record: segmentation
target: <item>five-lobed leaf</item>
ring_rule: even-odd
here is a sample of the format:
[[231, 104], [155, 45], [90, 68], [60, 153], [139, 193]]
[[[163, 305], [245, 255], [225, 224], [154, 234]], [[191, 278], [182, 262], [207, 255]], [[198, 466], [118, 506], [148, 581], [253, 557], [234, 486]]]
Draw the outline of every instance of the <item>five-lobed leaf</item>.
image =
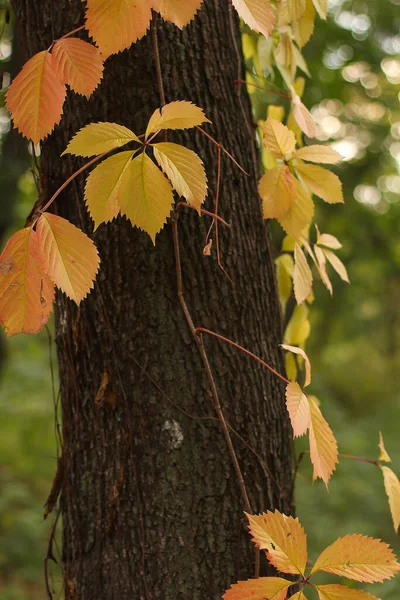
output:
[[400, 483], [398, 478], [394, 472], [389, 467], [383, 466], [381, 467], [384, 479], [384, 485], [386, 493], [387, 494], [395, 532], [397, 533], [400, 525]]
[[290, 382], [286, 388], [286, 405], [290, 418], [295, 438], [303, 435], [308, 431], [310, 420], [310, 409], [308, 399], [297, 382]]
[[328, 203], [332, 204], [344, 202], [341, 181], [335, 174], [317, 165], [303, 164], [305, 163], [296, 165], [296, 171], [299, 173], [302, 180], [308, 189]]
[[295, 198], [295, 186], [292, 175], [286, 165], [278, 165], [264, 174], [259, 182], [259, 193], [262, 199], [263, 215], [265, 219], [278, 218], [286, 214], [293, 203]]
[[103, 74], [103, 61], [98, 48], [80, 39], [72, 37], [58, 39], [54, 45], [52, 50], [53, 66], [59, 78], [63, 83], [67, 83], [75, 92], [86, 96], [90, 96], [100, 82]]
[[38, 221], [36, 230], [39, 238], [39, 251], [44, 271], [57, 287], [78, 304], [91, 291], [99, 266], [99, 258], [97, 250], [92, 240], [79, 229], [65, 219], [50, 213], [44, 213]]
[[333, 433], [313, 398], [310, 395], [308, 398], [310, 406], [310, 422], [309, 433], [310, 455], [311, 461], [313, 465], [313, 481], [319, 477], [323, 480], [327, 487], [330, 478], [335, 469], [338, 462], [338, 454], [337, 443]]
[[270, 0], [232, 0], [232, 3], [239, 15], [250, 28], [257, 33], [261, 33], [267, 38], [272, 32], [274, 27], [275, 17], [274, 11], [269, 1]]
[[318, 558], [312, 569], [311, 574], [321, 570], [330, 573], [358, 581], [367, 583], [382, 582], [393, 577], [399, 571], [400, 567], [392, 550], [387, 544], [379, 540], [358, 534], [351, 534], [338, 539], [325, 549]]
[[265, 600], [266, 598], [269, 600], [285, 600], [288, 588], [293, 584], [293, 582], [277, 577], [260, 577], [260, 578], [243, 581], [233, 584], [229, 590], [227, 590], [223, 596], [223, 600]]
[[91, 36], [98, 46], [104, 58], [130, 47], [132, 43], [144, 36], [150, 25], [151, 15], [151, 9], [148, 1], [128, 0], [87, 0], [86, 22], [86, 26]]
[[204, 114], [203, 110], [192, 103], [187, 101], [176, 101], [168, 104], [160, 109], [156, 109], [150, 119], [146, 130], [145, 139], [147, 140], [150, 134], [162, 129], [185, 129], [200, 125], [204, 122], [211, 123]]
[[167, 142], [162, 142], [153, 145], [154, 155], [157, 162], [170, 181], [177, 193], [182, 196], [199, 211], [207, 193], [207, 179], [203, 164], [199, 156], [193, 151], [178, 144]]
[[88, 157], [101, 154], [123, 146], [128, 143], [134, 141], [141, 144], [140, 139], [131, 130], [124, 126], [115, 123], [105, 122], [91, 123], [84, 127], [76, 133], [69, 143], [66, 149], [62, 154], [62, 156], [69, 153], [77, 156]]
[[269, 116], [263, 127], [263, 143], [266, 148], [274, 157], [282, 159], [292, 154], [295, 148], [296, 140], [294, 133], [281, 123]]
[[10, 113], [15, 126], [26, 138], [30, 139], [36, 144], [52, 132], [55, 125], [59, 122], [66, 93], [65, 84], [60, 81], [53, 65], [53, 56], [47, 51], [43, 51], [34, 55], [24, 66], [12, 83], [6, 95], [6, 106]]
[[169, 182], [144, 151], [132, 160], [127, 167], [126, 172], [121, 183], [120, 202], [121, 213], [127, 216], [131, 223], [149, 234], [154, 243], [156, 234], [161, 230], [170, 214], [173, 202], [172, 187]]
[[353, 588], [349, 588], [345, 586], [337, 584], [329, 584], [327, 585], [318, 585], [317, 589], [319, 597], [319, 600], [380, 600], [366, 592], [358, 590]]
[[269, 511], [259, 515], [247, 515], [249, 522], [249, 530], [253, 537], [252, 540], [261, 550], [266, 550], [267, 558], [276, 568], [280, 572], [291, 574], [299, 574], [304, 575], [307, 562], [307, 539], [303, 529], [297, 518], [284, 515], [277, 511], [273, 513]]
[[124, 151], [110, 157], [105, 160], [91, 172], [87, 179], [85, 187], [85, 200], [90, 214], [95, 224], [95, 229], [104, 222], [110, 221], [117, 216], [120, 210], [120, 206], [121, 184], [129, 166], [134, 153], [133, 151]]
[[24, 333], [38, 333], [47, 322], [51, 313], [54, 294], [54, 285], [44, 272], [39, 254], [38, 235], [32, 228], [26, 228], [16, 232], [9, 240], [0, 258], [0, 322], [4, 327], [8, 336]]

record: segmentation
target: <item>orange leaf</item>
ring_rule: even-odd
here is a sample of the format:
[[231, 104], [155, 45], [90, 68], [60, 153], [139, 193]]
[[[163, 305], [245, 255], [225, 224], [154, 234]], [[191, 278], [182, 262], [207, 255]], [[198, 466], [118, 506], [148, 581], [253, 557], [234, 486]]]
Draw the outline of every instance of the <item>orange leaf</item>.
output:
[[327, 422], [324, 418], [316, 402], [309, 395], [310, 413], [311, 415], [309, 437], [310, 449], [310, 457], [314, 468], [313, 477], [313, 482], [319, 476], [327, 486], [330, 478], [335, 469], [335, 466], [338, 462], [337, 442]]
[[257, 579], [252, 579], [245, 581], [240, 581], [237, 583], [232, 585], [230, 589], [226, 591], [222, 598], [226, 600], [285, 600], [288, 588], [293, 584], [293, 582], [277, 577], [262, 577]]
[[272, 7], [268, 0], [232, 0], [232, 3], [239, 15], [248, 26], [254, 31], [258, 33], [262, 33], [266, 38], [272, 33], [275, 20], [275, 15]]
[[95, 46], [77, 38], [70, 37], [57, 40], [52, 50], [53, 62], [53, 66], [61, 81], [68, 84], [76, 92], [86, 96], [90, 96], [100, 82], [103, 72], [103, 63], [100, 52]]
[[54, 283], [59, 288], [78, 304], [89, 293], [98, 270], [99, 264], [98, 252], [93, 242], [83, 232], [68, 221], [58, 216], [48, 213], [43, 213], [37, 224], [37, 230], [39, 241], [39, 249], [44, 270]]
[[341, 585], [333, 584], [328, 585], [323, 585], [317, 586], [318, 593], [320, 600], [380, 600], [366, 592], [351, 588]]
[[383, 474], [385, 490], [389, 500], [389, 504], [393, 521], [395, 532], [397, 533], [399, 528], [400, 522], [400, 484], [399, 480], [394, 472], [389, 468], [385, 466], [381, 466]]
[[338, 539], [321, 553], [312, 569], [311, 574], [321, 570], [329, 573], [366, 583], [382, 582], [393, 577], [399, 571], [400, 567], [392, 550], [387, 544], [379, 540], [358, 534], [351, 534]]
[[306, 567], [307, 557], [306, 535], [298, 519], [293, 517], [284, 515], [277, 511], [273, 513], [269, 511], [259, 515], [252, 515], [246, 514], [249, 520], [249, 529], [253, 537], [252, 541], [256, 544], [258, 548], [265, 550], [268, 559], [276, 568], [280, 572], [292, 574], [299, 574], [303, 575]]
[[54, 294], [54, 286], [48, 277], [43, 272], [38, 252], [38, 234], [29, 227], [16, 232], [10, 239], [0, 257], [0, 322], [5, 328], [7, 335], [11, 336], [21, 333], [38, 333], [47, 322], [51, 313]]
[[173, 22], [177, 26], [181, 28], [189, 23], [194, 17], [196, 13], [200, 8], [204, 0], [150, 0], [151, 7], [160, 13], [164, 20]]
[[286, 388], [286, 404], [289, 414], [295, 438], [304, 435], [308, 429], [310, 421], [310, 409], [308, 399], [297, 382], [290, 382]]
[[391, 462], [391, 459], [386, 450], [384, 444], [383, 437], [381, 432], [379, 432], [379, 434], [380, 440], [378, 445], [381, 451], [378, 460], [385, 462]]
[[104, 58], [130, 47], [132, 43], [144, 36], [150, 24], [151, 14], [150, 4], [146, 1], [128, 0], [88, 0], [87, 3], [86, 22], [86, 26], [91, 36], [98, 46]]
[[52, 132], [55, 125], [60, 121], [66, 90], [65, 86], [59, 79], [53, 65], [53, 58], [46, 50], [34, 55], [24, 66], [12, 83], [6, 95], [6, 105], [11, 115], [15, 127], [25, 136], [36, 144]]
[[305, 595], [303, 590], [302, 590], [298, 592], [291, 597], [290, 600], [307, 600], [307, 598]]

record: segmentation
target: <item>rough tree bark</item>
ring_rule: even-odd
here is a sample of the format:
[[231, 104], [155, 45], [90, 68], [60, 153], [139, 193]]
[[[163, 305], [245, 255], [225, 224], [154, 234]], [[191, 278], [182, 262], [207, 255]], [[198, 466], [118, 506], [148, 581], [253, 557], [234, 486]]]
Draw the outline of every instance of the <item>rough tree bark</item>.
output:
[[[158, 237], [155, 248], [147, 235], [120, 218], [92, 234], [103, 260], [94, 291], [78, 308], [59, 293], [56, 324], [62, 400], [64, 470], [61, 502], [63, 518], [63, 567], [66, 598], [83, 600], [218, 599], [232, 582], [254, 575], [254, 555], [243, 517], [244, 506], [237, 479], [210, 395], [210, 386], [178, 300], [172, 232], [170, 222]], [[166, 101], [187, 99], [202, 107], [214, 124], [205, 128], [230, 151], [250, 174], [247, 178], [227, 158], [223, 157], [220, 212], [233, 228], [220, 231], [222, 259], [234, 286], [217, 266], [215, 255], [204, 257], [202, 253], [209, 217], [198, 218], [194, 211], [182, 209], [179, 224], [183, 277], [186, 299], [195, 324], [218, 331], [267, 359], [277, 370], [284, 370], [278, 345], [282, 338], [280, 313], [269, 240], [261, 216], [257, 187], [257, 162], [250, 103], [244, 89], [238, 90], [233, 81], [244, 76], [238, 20], [227, 0], [207, 0], [193, 23], [182, 31], [158, 19], [158, 37]], [[208, 337], [205, 342], [226, 418], [246, 443], [232, 435], [253, 512], [273, 508], [291, 512], [293, 467], [291, 435], [281, 382], [235, 349]], [[41, 175], [46, 198], [82, 163], [60, 155], [73, 133], [90, 121], [112, 121], [126, 125], [139, 134], [160, 101], [150, 34], [128, 51], [107, 59], [104, 81], [90, 100], [69, 94], [63, 120], [42, 147]], [[53, 39], [83, 24], [83, 2], [76, 0], [13, 0], [20, 33], [29, 56], [49, 46]], [[210, 188], [206, 207], [212, 211], [216, 184], [217, 150], [199, 132], [192, 131], [181, 136], [170, 134], [169, 140], [183, 140], [201, 155], [206, 165]], [[83, 201], [84, 177], [75, 181], [57, 202], [57, 211], [88, 231], [93, 231]], [[111, 380], [105, 395], [97, 394], [105, 372]]]

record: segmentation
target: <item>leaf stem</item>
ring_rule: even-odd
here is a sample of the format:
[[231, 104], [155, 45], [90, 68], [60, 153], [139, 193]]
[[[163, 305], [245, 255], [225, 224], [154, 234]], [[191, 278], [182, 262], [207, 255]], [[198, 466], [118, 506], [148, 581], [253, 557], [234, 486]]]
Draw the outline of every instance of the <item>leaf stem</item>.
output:
[[[226, 221], [218, 215], [207, 210], [202, 208], [200, 209], [201, 213], [205, 214], [219, 221], [225, 226], [229, 228], [231, 228], [232, 225]], [[192, 205], [185, 202], [179, 202], [176, 206], [176, 210], [178, 210], [182, 207], [184, 207], [192, 209], [196, 211], [197, 213], [197, 211], [196, 207]]]
[[215, 139], [199, 126], [196, 126], [196, 128], [219, 148], [224, 152], [245, 175], [249, 176], [249, 173], [245, 171], [229, 152], [218, 142]]
[[69, 37], [82, 30], [85, 29], [85, 25], [83, 25], [69, 32], [61, 37], [60, 39], [64, 39]]
[[238, 79], [233, 81], [233, 83], [240, 83], [252, 86], [258, 89], [269, 92], [271, 93], [287, 99], [291, 99], [291, 96], [288, 95], [282, 92], [276, 91], [272, 89], [266, 88], [262, 86], [240, 79]]

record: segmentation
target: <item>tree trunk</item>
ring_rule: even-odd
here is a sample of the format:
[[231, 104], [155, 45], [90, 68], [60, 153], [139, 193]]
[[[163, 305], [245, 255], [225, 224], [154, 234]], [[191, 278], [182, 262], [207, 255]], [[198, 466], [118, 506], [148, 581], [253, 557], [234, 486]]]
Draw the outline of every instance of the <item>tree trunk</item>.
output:
[[[61, 294], [57, 295], [56, 322], [62, 403], [64, 476], [62, 485], [63, 567], [66, 599], [75, 600], [219, 599], [231, 582], [254, 575], [254, 552], [247, 530], [239, 484], [213, 404], [209, 381], [179, 302], [171, 223], [157, 237], [155, 247], [145, 234], [121, 218], [102, 226], [92, 236], [100, 251], [102, 266], [93, 292], [78, 308]], [[184, 292], [194, 323], [215, 330], [265, 358], [281, 373], [284, 367], [278, 345], [283, 337], [270, 245], [262, 219], [257, 188], [258, 171], [251, 108], [246, 93], [232, 82], [244, 76], [238, 18], [226, 0], [207, 0], [193, 22], [182, 30], [158, 20], [158, 39], [166, 102], [187, 99], [202, 107], [214, 125], [205, 127], [251, 175], [247, 177], [223, 154], [220, 214], [233, 225], [230, 230], [219, 226], [222, 261], [234, 285], [218, 267], [213, 249], [211, 257], [203, 256], [204, 239], [211, 220], [185, 208], [180, 211], [179, 228]], [[289, 513], [292, 508], [292, 434], [286, 411], [282, 382], [236, 349], [208, 336], [204, 341], [227, 422], [241, 437], [231, 435], [254, 513], [273, 508]], [[63, 121], [42, 147], [41, 170], [46, 198], [83, 162], [60, 155], [75, 132], [89, 122], [110, 121], [127, 125], [139, 135], [160, 100], [150, 34], [130, 49], [107, 60], [104, 80], [90, 101], [69, 93]], [[41, 0], [39, 11], [37, 0], [13, 0], [22, 36], [30, 55], [49, 46], [53, 39], [84, 23], [81, 0]], [[210, 181], [206, 209], [214, 210], [218, 149], [196, 130], [179, 135], [170, 133], [168, 140], [183, 141], [201, 155]], [[84, 176], [73, 182], [57, 202], [57, 211], [90, 233], [92, 227], [83, 202]], [[110, 382], [104, 394], [97, 392], [108, 377]]]

